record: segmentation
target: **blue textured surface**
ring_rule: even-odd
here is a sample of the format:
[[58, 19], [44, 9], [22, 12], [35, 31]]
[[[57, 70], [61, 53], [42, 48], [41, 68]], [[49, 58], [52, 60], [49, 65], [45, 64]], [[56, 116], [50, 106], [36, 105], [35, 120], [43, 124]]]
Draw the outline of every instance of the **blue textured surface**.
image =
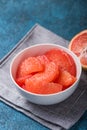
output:
[[[77, 33], [85, 29], [87, 29], [87, 0], [66, 0], [68, 1], [62, 0], [14, 0], [0, 0], [0, 59], [14, 47], [14, 46], [27, 32], [35, 23], [38, 23], [54, 32], [68, 40], [69, 40]], [[31, 119], [19, 112], [18, 112], [5, 104], [1, 102], [0, 103], [0, 130], [38, 130], [48, 130], [47, 128], [43, 126]], [[72, 130], [87, 130], [87, 111], [82, 117], [71, 129]]]

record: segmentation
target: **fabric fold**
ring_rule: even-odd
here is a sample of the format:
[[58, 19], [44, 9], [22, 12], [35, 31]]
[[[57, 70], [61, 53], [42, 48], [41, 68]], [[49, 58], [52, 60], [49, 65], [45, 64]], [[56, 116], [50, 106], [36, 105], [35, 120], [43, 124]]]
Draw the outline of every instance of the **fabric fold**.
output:
[[26, 35], [17, 45], [10, 53], [9, 56], [8, 54], [4, 60], [2, 60], [0, 67], [0, 75], [1, 73], [0, 82], [0, 100], [4, 102], [15, 109], [23, 113], [37, 121], [43, 125], [53, 130], [57, 130], [68, 129], [76, 123], [87, 109], [87, 75], [83, 70], [80, 82], [77, 89], [76, 90], [69, 98], [62, 102], [58, 104], [46, 106], [41, 105], [37, 105], [32, 103], [28, 101], [23, 97], [22, 97], [16, 89], [15, 86], [11, 80], [10, 73], [10, 64], [12, 60], [12, 59], [18, 52], [27, 47], [35, 44], [48, 43], [52, 43], [59, 44], [59, 45], [67, 47], [68, 45], [68, 41], [55, 34], [41, 26], [37, 24], [26, 34]]

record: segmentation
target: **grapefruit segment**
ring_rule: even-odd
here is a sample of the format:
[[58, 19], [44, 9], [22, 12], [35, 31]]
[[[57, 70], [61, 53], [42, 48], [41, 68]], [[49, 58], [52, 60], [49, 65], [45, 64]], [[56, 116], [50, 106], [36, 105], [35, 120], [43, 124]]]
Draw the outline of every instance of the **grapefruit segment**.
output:
[[59, 74], [58, 67], [59, 66], [55, 66], [57, 65], [53, 62], [49, 62], [49, 64], [47, 64], [44, 71], [42, 72], [40, 72], [31, 77], [32, 78], [26, 79], [25, 84], [25, 85], [27, 88], [31, 86], [33, 86], [33, 88], [39, 86], [40, 85], [41, 86], [44, 82], [47, 83], [48, 83], [56, 79]]
[[49, 60], [54, 62], [55, 64], [59, 66], [60, 69], [68, 71], [70, 73], [75, 76], [76, 74], [76, 67], [74, 61], [70, 55], [64, 51], [59, 49], [53, 49], [48, 51], [45, 53], [45, 54]]
[[20, 64], [20, 65], [18, 69], [18, 75], [17, 73], [18, 77], [28, 76], [26, 75], [28, 75], [35, 72], [39, 72], [43, 70], [44, 68], [43, 64], [41, 62], [38, 58], [34, 57], [30, 57], [26, 59]]
[[77, 78], [72, 75], [67, 71], [61, 71], [59, 75], [58, 81], [57, 79], [56, 82], [57, 82], [62, 85], [63, 85], [63, 89], [65, 89], [72, 85], [76, 80], [76, 79]]
[[33, 75], [32, 74], [22, 77], [20, 77], [16, 78], [16, 82], [19, 86], [23, 86], [25, 83], [25, 81], [26, 79], [31, 77]]
[[37, 86], [33, 86], [27, 87], [25, 85], [25, 90], [26, 90], [33, 93], [40, 94], [51, 94], [56, 93], [62, 91], [63, 86], [57, 83], [52, 83], [54, 82], [47, 83], [43, 82], [41, 83]]
[[56, 93], [62, 91], [63, 86], [60, 84], [51, 82], [47, 84], [43, 87], [45, 87], [44, 90], [43, 92], [42, 90], [42, 94], [51, 94]]
[[36, 57], [38, 58], [37, 59], [41, 60], [40, 61], [44, 66], [50, 62], [46, 56], [45, 55], [41, 55]]

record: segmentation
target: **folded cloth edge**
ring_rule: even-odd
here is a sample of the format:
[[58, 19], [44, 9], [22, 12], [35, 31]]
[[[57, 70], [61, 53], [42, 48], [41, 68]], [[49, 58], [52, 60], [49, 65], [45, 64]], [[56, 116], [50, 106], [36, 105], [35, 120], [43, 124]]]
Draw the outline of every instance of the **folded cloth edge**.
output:
[[17, 106], [14, 104], [8, 101], [0, 96], [0, 101], [4, 102], [5, 104], [20, 112], [23, 114], [24, 114], [37, 122], [46, 127], [50, 129], [57, 130], [64, 130], [66, 129], [62, 127], [49, 122], [44, 120], [44, 119], [41, 118], [26, 110], [18, 106]]
[[17, 47], [18, 49], [18, 45], [19, 47], [26, 38], [27, 40], [27, 37], [31, 36], [31, 35], [33, 31], [36, 27], [38, 24], [37, 23], [23, 36], [25, 37], [21, 37], [23, 38], [10, 50], [2, 59], [1, 57], [0, 64], [0, 68], [2, 64], [7, 61], [8, 57], [10, 57], [12, 53], [16, 50]]

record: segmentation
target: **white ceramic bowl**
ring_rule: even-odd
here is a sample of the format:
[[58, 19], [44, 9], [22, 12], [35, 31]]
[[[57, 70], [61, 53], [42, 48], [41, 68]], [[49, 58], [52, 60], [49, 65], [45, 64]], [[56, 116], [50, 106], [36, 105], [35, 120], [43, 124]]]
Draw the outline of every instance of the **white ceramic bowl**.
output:
[[[17, 89], [20, 93], [23, 96], [31, 102], [36, 104], [47, 105], [55, 104], [61, 102], [69, 97], [75, 90], [78, 86], [78, 85], [80, 78], [81, 74], [81, 70], [82, 70], [80, 62], [76, 55], [68, 49], [64, 47], [54, 44], [49, 44], [45, 43], [47, 44], [39, 44], [32, 46], [29, 47], [23, 50], [15, 56], [11, 63], [10, 68], [10, 72], [11, 78]], [[53, 48], [57, 48], [62, 49], [70, 55], [71, 55], [75, 62], [76, 66], [76, 75], [77, 79], [75, 83], [67, 89], [63, 91], [53, 94], [48, 94], [44, 95], [40, 94], [35, 94], [27, 91], [21, 88], [15, 81], [16, 74], [19, 63], [25, 59], [26, 58], [30, 56], [33, 56], [42, 54], [47, 51]]]

